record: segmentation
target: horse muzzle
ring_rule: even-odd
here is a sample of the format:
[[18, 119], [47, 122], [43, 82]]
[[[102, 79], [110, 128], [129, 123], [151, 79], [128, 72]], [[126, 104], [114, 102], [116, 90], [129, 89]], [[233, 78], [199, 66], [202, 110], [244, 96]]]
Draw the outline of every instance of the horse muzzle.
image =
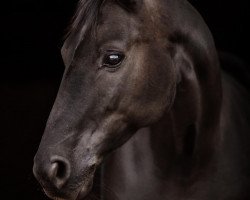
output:
[[80, 200], [87, 196], [92, 188], [95, 170], [97, 165], [92, 163], [85, 166], [78, 175], [74, 175], [72, 169], [73, 168], [70, 163], [66, 158], [59, 156], [52, 156], [48, 163], [43, 160], [39, 160], [38, 156], [35, 156], [34, 161], [33, 171], [34, 175], [39, 182], [43, 188], [46, 195], [52, 199], [61, 200]]

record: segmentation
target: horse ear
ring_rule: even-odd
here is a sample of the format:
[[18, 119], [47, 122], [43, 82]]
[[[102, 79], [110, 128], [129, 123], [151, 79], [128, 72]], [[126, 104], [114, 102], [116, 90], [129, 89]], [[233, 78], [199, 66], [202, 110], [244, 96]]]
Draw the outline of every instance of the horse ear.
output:
[[118, 3], [124, 8], [128, 11], [133, 12], [138, 11], [136, 10], [140, 9], [141, 5], [143, 0], [118, 0]]

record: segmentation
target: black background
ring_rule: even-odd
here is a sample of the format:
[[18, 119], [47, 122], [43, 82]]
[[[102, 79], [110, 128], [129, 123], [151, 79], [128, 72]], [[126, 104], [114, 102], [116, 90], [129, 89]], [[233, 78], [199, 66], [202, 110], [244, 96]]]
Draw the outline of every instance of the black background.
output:
[[[0, 189], [1, 195], [0, 199], [30, 199], [35, 200], [46, 199], [39, 186], [33, 177], [32, 172], [33, 157], [38, 147], [45, 125], [48, 116], [54, 100], [64, 68], [60, 55], [60, 51], [63, 41], [63, 36], [73, 14], [77, 1], [73, 0], [9, 0], [9, 2], [4, 4], [1, 1], [0, 10], [1, 19], [0, 38], [1, 42], [0, 61], [0, 134]], [[247, 4], [247, 0], [191, 0], [193, 4], [202, 15], [209, 26], [214, 36], [218, 49], [232, 53], [238, 56], [247, 63], [250, 63], [249, 52], [250, 36], [248, 28], [249, 24], [249, 8]]]

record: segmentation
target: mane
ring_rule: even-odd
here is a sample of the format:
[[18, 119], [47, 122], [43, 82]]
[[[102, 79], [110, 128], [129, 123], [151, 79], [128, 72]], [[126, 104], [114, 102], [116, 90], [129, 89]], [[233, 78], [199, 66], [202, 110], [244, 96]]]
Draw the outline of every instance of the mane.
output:
[[85, 26], [85, 31], [89, 30], [97, 21], [99, 11], [102, 4], [105, 0], [80, 0], [78, 3], [75, 14], [71, 20], [71, 22], [67, 30], [64, 38], [66, 39], [72, 32], [78, 29], [81, 27]]

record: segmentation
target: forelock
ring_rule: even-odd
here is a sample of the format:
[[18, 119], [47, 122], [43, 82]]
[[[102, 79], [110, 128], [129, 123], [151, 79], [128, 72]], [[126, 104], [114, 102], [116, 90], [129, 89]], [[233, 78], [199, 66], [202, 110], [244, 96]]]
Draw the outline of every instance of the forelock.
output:
[[67, 38], [73, 31], [80, 31], [79, 29], [84, 26], [85, 28], [85, 30], [89, 30], [97, 21], [99, 11], [102, 4], [105, 0], [80, 0], [78, 3], [76, 12], [73, 18], [72, 17], [72, 22], [70, 26], [66, 35]]

